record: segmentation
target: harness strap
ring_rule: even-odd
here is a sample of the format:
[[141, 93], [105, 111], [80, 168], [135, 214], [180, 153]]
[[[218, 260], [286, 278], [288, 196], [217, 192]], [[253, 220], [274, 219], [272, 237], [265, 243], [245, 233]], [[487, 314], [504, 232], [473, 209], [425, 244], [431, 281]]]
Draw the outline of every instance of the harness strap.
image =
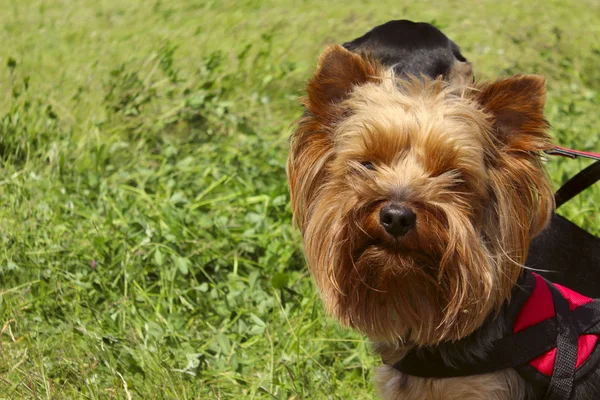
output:
[[458, 377], [490, 373], [524, 364], [550, 350], [556, 346], [556, 340], [558, 332], [558, 321], [554, 318], [550, 318], [516, 333], [494, 341], [493, 346], [486, 358], [473, 363], [466, 360], [455, 362], [451, 366], [446, 364], [441, 354], [433, 349], [421, 349], [412, 351], [393, 365], [395, 369], [413, 376], [436, 378], [443, 378]]
[[556, 339], [557, 349], [553, 370], [549, 387], [544, 398], [548, 400], [562, 400], [570, 398], [573, 387], [578, 348], [578, 340], [579, 334], [576, 330], [567, 300], [563, 297], [555, 286], [551, 282], [546, 281], [551, 293], [558, 322], [559, 328], [558, 335]]

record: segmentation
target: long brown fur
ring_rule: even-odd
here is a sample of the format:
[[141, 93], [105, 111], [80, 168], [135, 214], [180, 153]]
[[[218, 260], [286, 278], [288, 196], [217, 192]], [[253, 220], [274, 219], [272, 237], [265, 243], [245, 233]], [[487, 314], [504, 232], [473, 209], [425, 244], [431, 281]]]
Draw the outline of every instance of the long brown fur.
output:
[[[307, 86], [306, 111], [292, 136], [288, 170], [293, 212], [302, 233], [307, 260], [328, 312], [344, 324], [360, 330], [374, 340], [398, 346], [402, 343], [425, 346], [464, 337], [476, 329], [507, 300], [525, 261], [530, 239], [544, 227], [552, 214], [553, 198], [550, 183], [542, 167], [540, 152], [553, 147], [543, 115], [545, 97], [544, 80], [536, 76], [517, 76], [472, 87], [460, 87], [437, 80], [417, 79], [400, 81], [374, 60], [351, 53], [339, 46], [330, 46], [321, 57], [316, 73]], [[391, 201], [413, 208], [417, 215], [416, 228], [403, 237], [395, 238], [385, 233], [378, 220], [379, 210]]]

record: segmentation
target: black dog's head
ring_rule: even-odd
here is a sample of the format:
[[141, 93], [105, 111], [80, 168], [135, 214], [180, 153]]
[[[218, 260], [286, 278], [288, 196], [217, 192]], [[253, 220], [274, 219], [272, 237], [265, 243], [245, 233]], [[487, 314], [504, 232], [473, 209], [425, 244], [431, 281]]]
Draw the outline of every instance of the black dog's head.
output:
[[396, 75], [401, 77], [412, 75], [418, 77], [422, 75], [435, 79], [440, 76], [449, 81], [463, 83], [473, 82], [473, 75], [471, 65], [461, 53], [459, 46], [443, 34], [439, 29], [428, 23], [417, 23], [406, 20], [395, 20], [376, 27], [360, 37], [342, 45], [347, 49], [357, 53], [370, 54], [385, 66], [393, 67]]

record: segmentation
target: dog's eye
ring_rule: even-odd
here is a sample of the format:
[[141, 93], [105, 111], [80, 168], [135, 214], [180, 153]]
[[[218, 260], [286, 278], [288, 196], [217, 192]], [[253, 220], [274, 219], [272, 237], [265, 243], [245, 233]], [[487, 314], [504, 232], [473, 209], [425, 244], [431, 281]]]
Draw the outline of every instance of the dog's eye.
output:
[[375, 167], [372, 162], [368, 161], [364, 161], [360, 163], [362, 166], [369, 170], [375, 170]]

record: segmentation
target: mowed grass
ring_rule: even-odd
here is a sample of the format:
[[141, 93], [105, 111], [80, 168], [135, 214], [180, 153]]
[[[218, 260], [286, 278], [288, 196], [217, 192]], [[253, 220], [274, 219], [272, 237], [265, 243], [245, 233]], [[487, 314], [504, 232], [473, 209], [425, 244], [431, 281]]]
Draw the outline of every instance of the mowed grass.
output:
[[[173, 399], [177, 398], [366, 399], [374, 397], [373, 369], [378, 363], [364, 337], [341, 327], [325, 316], [302, 256], [299, 236], [292, 224], [284, 169], [291, 123], [300, 115], [299, 98], [325, 44], [346, 41], [387, 20], [405, 18], [435, 23], [460, 45], [481, 79], [520, 73], [538, 73], [547, 76], [548, 96], [546, 112], [558, 144], [599, 152], [600, 112], [600, 5], [595, 1], [578, 1], [577, 6], [563, 1], [379, 1], [209, 1], [205, 0], [133, 1], [3, 0], [0, 21], [0, 398]], [[598, 185], [563, 208], [560, 212], [596, 234], [600, 234], [600, 191]], [[556, 186], [589, 163], [579, 160], [549, 159], [548, 166]]]

